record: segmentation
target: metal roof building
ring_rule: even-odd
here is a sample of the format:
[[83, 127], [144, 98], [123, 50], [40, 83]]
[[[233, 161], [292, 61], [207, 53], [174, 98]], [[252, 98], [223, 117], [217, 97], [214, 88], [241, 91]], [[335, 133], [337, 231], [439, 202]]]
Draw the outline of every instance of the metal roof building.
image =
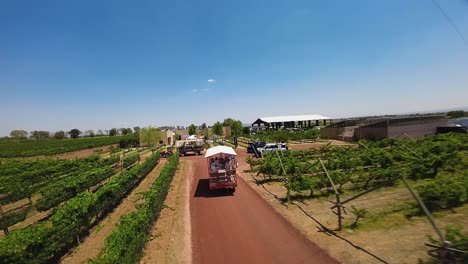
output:
[[328, 120], [331, 124], [331, 118], [320, 115], [313, 114], [315, 115], [303, 115], [285, 116], [263, 117], [258, 118], [255, 122], [252, 123], [252, 127], [260, 127], [272, 129], [291, 128], [297, 128], [310, 127], [315, 125], [319, 125], [320, 120], [321, 122], [322, 120], [325, 126]]

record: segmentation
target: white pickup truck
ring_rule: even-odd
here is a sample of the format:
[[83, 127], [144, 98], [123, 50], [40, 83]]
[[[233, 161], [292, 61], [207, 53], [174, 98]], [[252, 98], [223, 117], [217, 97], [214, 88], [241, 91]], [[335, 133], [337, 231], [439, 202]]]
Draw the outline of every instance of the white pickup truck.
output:
[[261, 147], [257, 148], [257, 150], [261, 153], [262, 157], [266, 152], [285, 151], [289, 150], [288, 149], [288, 147], [286, 143], [268, 143]]

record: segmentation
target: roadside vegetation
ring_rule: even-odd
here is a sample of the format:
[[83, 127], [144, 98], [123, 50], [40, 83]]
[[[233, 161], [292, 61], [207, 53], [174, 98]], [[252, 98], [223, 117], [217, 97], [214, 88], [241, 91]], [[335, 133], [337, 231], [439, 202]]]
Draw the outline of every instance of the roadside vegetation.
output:
[[[327, 146], [314, 150], [285, 152], [268, 154], [262, 159], [255, 159], [248, 157], [246, 161], [250, 166], [258, 184], [281, 184], [285, 191], [278, 199], [285, 203], [296, 201], [318, 200], [322, 203], [328, 200], [334, 200], [335, 192], [327, 173], [333, 182], [338, 193], [347, 197], [353, 197], [361, 193], [374, 192], [383, 196], [387, 195], [397, 200], [386, 200], [386, 206], [372, 207], [348, 206], [348, 216], [343, 221], [343, 227], [347, 229], [372, 230], [400, 226], [409, 220], [425, 218], [423, 211], [416, 201], [410, 197], [402, 180], [406, 180], [413, 188], [434, 217], [441, 218], [456, 213], [462, 213], [468, 202], [468, 136], [464, 134], [444, 134], [415, 140], [389, 139], [378, 141], [362, 141], [354, 146], [344, 147]], [[445, 226], [447, 240], [451, 235], [454, 241], [465, 241], [467, 230], [462, 230], [455, 222]], [[405, 194], [404, 198], [391, 195], [391, 193]], [[441, 243], [440, 238], [435, 238], [433, 244]], [[462, 251], [463, 244], [454, 246]]]

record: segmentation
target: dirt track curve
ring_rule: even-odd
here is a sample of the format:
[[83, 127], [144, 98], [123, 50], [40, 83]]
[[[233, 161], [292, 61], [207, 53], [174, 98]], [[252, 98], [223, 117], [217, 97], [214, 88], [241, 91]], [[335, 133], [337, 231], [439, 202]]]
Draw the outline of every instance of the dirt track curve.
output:
[[272, 208], [252, 189], [238, 176], [239, 182], [234, 195], [222, 191], [210, 191], [207, 178], [207, 165], [203, 156], [181, 157], [191, 160], [192, 170], [190, 177], [190, 211], [191, 217], [193, 264], [201, 263], [205, 264], [214, 263], [284, 263], [292, 264], [303, 263], [339, 263], [315, 244], [306, 238]]

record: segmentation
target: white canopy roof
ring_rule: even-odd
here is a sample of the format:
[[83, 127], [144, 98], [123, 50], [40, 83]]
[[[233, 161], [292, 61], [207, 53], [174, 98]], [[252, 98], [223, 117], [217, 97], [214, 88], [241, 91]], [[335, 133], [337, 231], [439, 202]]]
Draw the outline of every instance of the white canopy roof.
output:
[[285, 122], [300, 121], [317, 120], [332, 119], [329, 117], [327, 117], [319, 115], [297, 115], [295, 116], [285, 116], [265, 117], [260, 117], [259, 119], [266, 123]]
[[222, 154], [220, 153], [232, 155], [237, 155], [237, 154], [232, 147], [222, 146], [217, 146], [208, 149], [205, 155], [205, 158], [207, 158], [217, 154]]
[[198, 138], [194, 135], [191, 135], [186, 138], [189, 140], [193, 140]]

